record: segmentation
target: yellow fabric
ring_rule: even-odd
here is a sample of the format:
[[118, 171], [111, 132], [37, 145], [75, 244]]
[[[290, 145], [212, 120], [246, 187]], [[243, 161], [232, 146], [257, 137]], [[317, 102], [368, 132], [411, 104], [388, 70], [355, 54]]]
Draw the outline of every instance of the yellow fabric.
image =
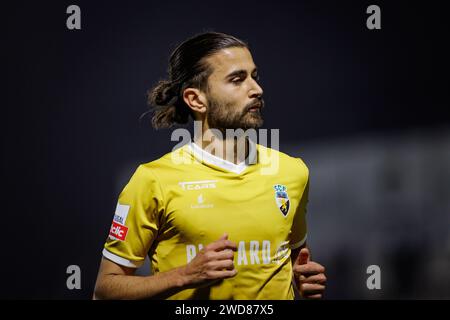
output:
[[[238, 247], [234, 261], [238, 272], [236, 276], [199, 289], [186, 289], [172, 296], [168, 299], [294, 299], [294, 293], [292, 284], [291, 249], [303, 243], [306, 236], [305, 214], [308, 197], [308, 169], [301, 159], [258, 145], [256, 163], [246, 166], [237, 166], [226, 162], [222, 165], [210, 157], [201, 159], [190, 143], [156, 160], [139, 166], [119, 196], [114, 226], [127, 230], [126, 235], [115, 236], [114, 232], [106, 239], [104, 256], [122, 265], [140, 267], [148, 254], [151, 258], [153, 272], [162, 272], [187, 264], [202, 247], [220, 238], [224, 233], [228, 233], [229, 239], [237, 243]], [[276, 201], [276, 190], [280, 192]]]

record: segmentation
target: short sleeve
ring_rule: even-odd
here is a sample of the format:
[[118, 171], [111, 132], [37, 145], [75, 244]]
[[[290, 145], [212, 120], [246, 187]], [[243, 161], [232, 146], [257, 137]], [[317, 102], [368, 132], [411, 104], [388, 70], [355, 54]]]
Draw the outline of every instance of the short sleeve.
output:
[[293, 221], [291, 232], [290, 243], [290, 249], [296, 249], [303, 245], [306, 241], [307, 237], [307, 229], [306, 218], [307, 206], [309, 194], [309, 178], [308, 171], [305, 165], [306, 171], [306, 180], [303, 184], [303, 190], [299, 204], [297, 208], [294, 216]]
[[140, 165], [120, 194], [109, 234], [104, 247], [103, 253], [104, 257], [116, 263], [127, 267], [138, 268], [143, 264], [153, 242], [156, 238], [160, 227], [161, 216], [164, 210], [161, 186], [156, 178], [150, 168]]

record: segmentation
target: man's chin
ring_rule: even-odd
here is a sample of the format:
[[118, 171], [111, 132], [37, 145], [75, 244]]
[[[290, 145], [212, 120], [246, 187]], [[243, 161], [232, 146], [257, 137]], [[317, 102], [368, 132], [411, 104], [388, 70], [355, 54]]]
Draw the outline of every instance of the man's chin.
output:
[[263, 121], [261, 120], [257, 122], [253, 122], [247, 123], [241, 127], [244, 130], [252, 129], [256, 129], [260, 128], [263, 124]]
[[260, 128], [263, 124], [264, 121], [260, 115], [253, 115], [252, 119], [251, 120], [247, 122], [247, 127], [252, 129], [256, 129]]
[[250, 117], [246, 117], [245, 121], [241, 121], [240, 123], [234, 123], [222, 124], [222, 126], [215, 125], [210, 127], [213, 128], [220, 130], [223, 134], [224, 132], [225, 134], [226, 130], [244, 130], [255, 129], [255, 130], [263, 126], [263, 120], [261, 116], [258, 116], [254, 115]]
[[241, 124], [241, 128], [252, 129], [256, 129], [261, 127], [263, 123], [263, 120], [259, 110], [257, 111], [251, 111], [247, 112], [247, 113], [243, 119], [244, 120]]

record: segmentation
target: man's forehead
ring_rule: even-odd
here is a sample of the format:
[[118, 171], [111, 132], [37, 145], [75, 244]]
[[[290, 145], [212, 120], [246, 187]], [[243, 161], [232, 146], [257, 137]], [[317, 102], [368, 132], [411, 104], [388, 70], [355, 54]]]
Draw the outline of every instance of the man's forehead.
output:
[[242, 69], [251, 71], [255, 66], [251, 54], [247, 48], [235, 47], [233, 48], [229, 48], [223, 49], [218, 52], [207, 58], [207, 61], [210, 63], [214, 70], [213, 72], [217, 75], [225, 75], [235, 70]]

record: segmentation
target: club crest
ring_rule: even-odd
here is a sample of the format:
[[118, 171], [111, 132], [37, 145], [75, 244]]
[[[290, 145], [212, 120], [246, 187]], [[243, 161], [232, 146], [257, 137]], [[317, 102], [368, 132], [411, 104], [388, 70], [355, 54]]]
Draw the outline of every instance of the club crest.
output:
[[286, 186], [277, 184], [278, 185], [274, 185], [275, 193], [275, 199], [277, 206], [281, 212], [284, 216], [287, 216], [290, 206], [290, 201], [288, 195]]

